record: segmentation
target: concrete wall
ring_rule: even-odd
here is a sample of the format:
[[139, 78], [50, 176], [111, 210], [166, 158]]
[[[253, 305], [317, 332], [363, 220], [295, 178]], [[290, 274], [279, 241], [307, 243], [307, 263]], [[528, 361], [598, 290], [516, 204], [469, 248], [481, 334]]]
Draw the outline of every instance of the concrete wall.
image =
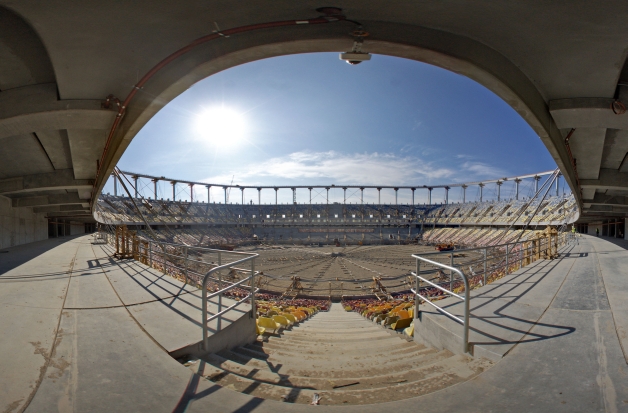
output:
[[85, 224], [83, 223], [76, 223], [72, 222], [70, 228], [70, 235], [77, 235], [84, 234], [85, 232]]
[[594, 224], [590, 223], [589, 225], [588, 223], [588, 234], [591, 235], [596, 235], [596, 229], [599, 229], [600, 237], [602, 234], [602, 224]]
[[44, 214], [34, 214], [30, 208], [13, 208], [11, 205], [11, 200], [0, 195], [0, 248], [5, 248], [37, 241], [48, 238], [48, 224]]

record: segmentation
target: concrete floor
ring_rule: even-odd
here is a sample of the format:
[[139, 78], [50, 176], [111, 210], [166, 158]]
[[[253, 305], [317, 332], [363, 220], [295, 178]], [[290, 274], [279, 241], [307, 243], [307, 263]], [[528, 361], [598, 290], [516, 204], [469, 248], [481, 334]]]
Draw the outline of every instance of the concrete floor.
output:
[[[121, 264], [108, 258], [100, 246], [92, 245], [89, 236], [74, 239], [50, 240], [13, 248], [0, 256], [0, 329], [4, 333], [0, 345], [0, 408], [6, 412], [43, 412], [52, 411], [249, 412], [305, 411], [314, 407], [262, 400], [221, 387], [198, 377], [170, 357], [166, 351], [176, 347], [199, 336], [197, 298], [180, 283], [137, 264]], [[386, 404], [353, 406], [317, 406], [316, 410], [352, 412], [407, 411], [456, 412], [628, 412], [628, 366], [626, 362], [628, 310], [628, 254], [626, 242], [584, 236], [568, 255], [544, 268], [547, 284], [537, 283], [526, 289], [514, 289], [511, 294], [519, 294], [522, 302], [536, 295], [544, 296], [546, 285], [555, 285], [556, 289], [547, 307], [538, 320], [500, 362], [474, 379], [429, 395]], [[546, 334], [553, 329], [567, 334]], [[551, 336], [545, 339], [531, 339], [539, 336]]]

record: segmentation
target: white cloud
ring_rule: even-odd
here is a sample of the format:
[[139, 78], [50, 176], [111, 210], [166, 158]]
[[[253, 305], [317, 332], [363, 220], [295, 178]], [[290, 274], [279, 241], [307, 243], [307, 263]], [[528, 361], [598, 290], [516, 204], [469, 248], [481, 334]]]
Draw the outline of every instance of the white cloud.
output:
[[216, 176], [209, 177], [203, 181], [220, 184], [230, 182], [235, 174], [235, 183], [242, 185], [272, 184], [273, 180], [289, 180], [299, 184], [363, 184], [392, 186], [397, 185], [406, 186], [410, 185], [437, 184], [497, 178], [505, 175], [503, 171], [480, 162], [465, 162], [461, 165], [448, 161], [423, 160], [415, 157], [403, 156], [387, 153], [358, 153], [346, 154], [334, 151], [322, 152], [301, 151], [280, 157], [272, 158], [256, 164], [243, 165]]

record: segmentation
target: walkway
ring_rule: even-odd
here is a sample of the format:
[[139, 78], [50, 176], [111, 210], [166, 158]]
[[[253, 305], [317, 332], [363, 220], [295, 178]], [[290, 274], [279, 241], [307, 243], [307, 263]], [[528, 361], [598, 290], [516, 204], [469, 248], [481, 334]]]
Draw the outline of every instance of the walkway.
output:
[[3, 332], [0, 351], [0, 411], [14, 412], [26, 410], [30, 412], [113, 412], [208, 412], [336, 411], [361, 413], [385, 411], [478, 412], [628, 412], [628, 367], [625, 356], [628, 313], [628, 254], [625, 243], [584, 236], [568, 255], [545, 266], [544, 280], [510, 291], [511, 298], [519, 294], [520, 308], [530, 307], [536, 296], [551, 296], [550, 303], [502, 360], [475, 378], [435, 393], [379, 405], [343, 406], [310, 406], [258, 399], [220, 386], [191, 373], [166, 353], [189, 340], [198, 340], [198, 296], [180, 283], [135, 263], [121, 264], [107, 258], [100, 246], [92, 245], [89, 236], [66, 240], [53, 240], [14, 248], [0, 255], [0, 326]]

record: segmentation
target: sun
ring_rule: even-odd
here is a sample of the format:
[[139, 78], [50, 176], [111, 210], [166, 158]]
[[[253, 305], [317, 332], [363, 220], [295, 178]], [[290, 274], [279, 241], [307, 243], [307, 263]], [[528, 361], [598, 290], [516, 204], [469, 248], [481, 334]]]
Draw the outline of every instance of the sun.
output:
[[220, 106], [205, 109], [197, 116], [196, 123], [196, 130], [199, 138], [213, 146], [230, 147], [236, 146], [244, 140], [246, 135], [246, 120], [243, 114], [231, 108]]

